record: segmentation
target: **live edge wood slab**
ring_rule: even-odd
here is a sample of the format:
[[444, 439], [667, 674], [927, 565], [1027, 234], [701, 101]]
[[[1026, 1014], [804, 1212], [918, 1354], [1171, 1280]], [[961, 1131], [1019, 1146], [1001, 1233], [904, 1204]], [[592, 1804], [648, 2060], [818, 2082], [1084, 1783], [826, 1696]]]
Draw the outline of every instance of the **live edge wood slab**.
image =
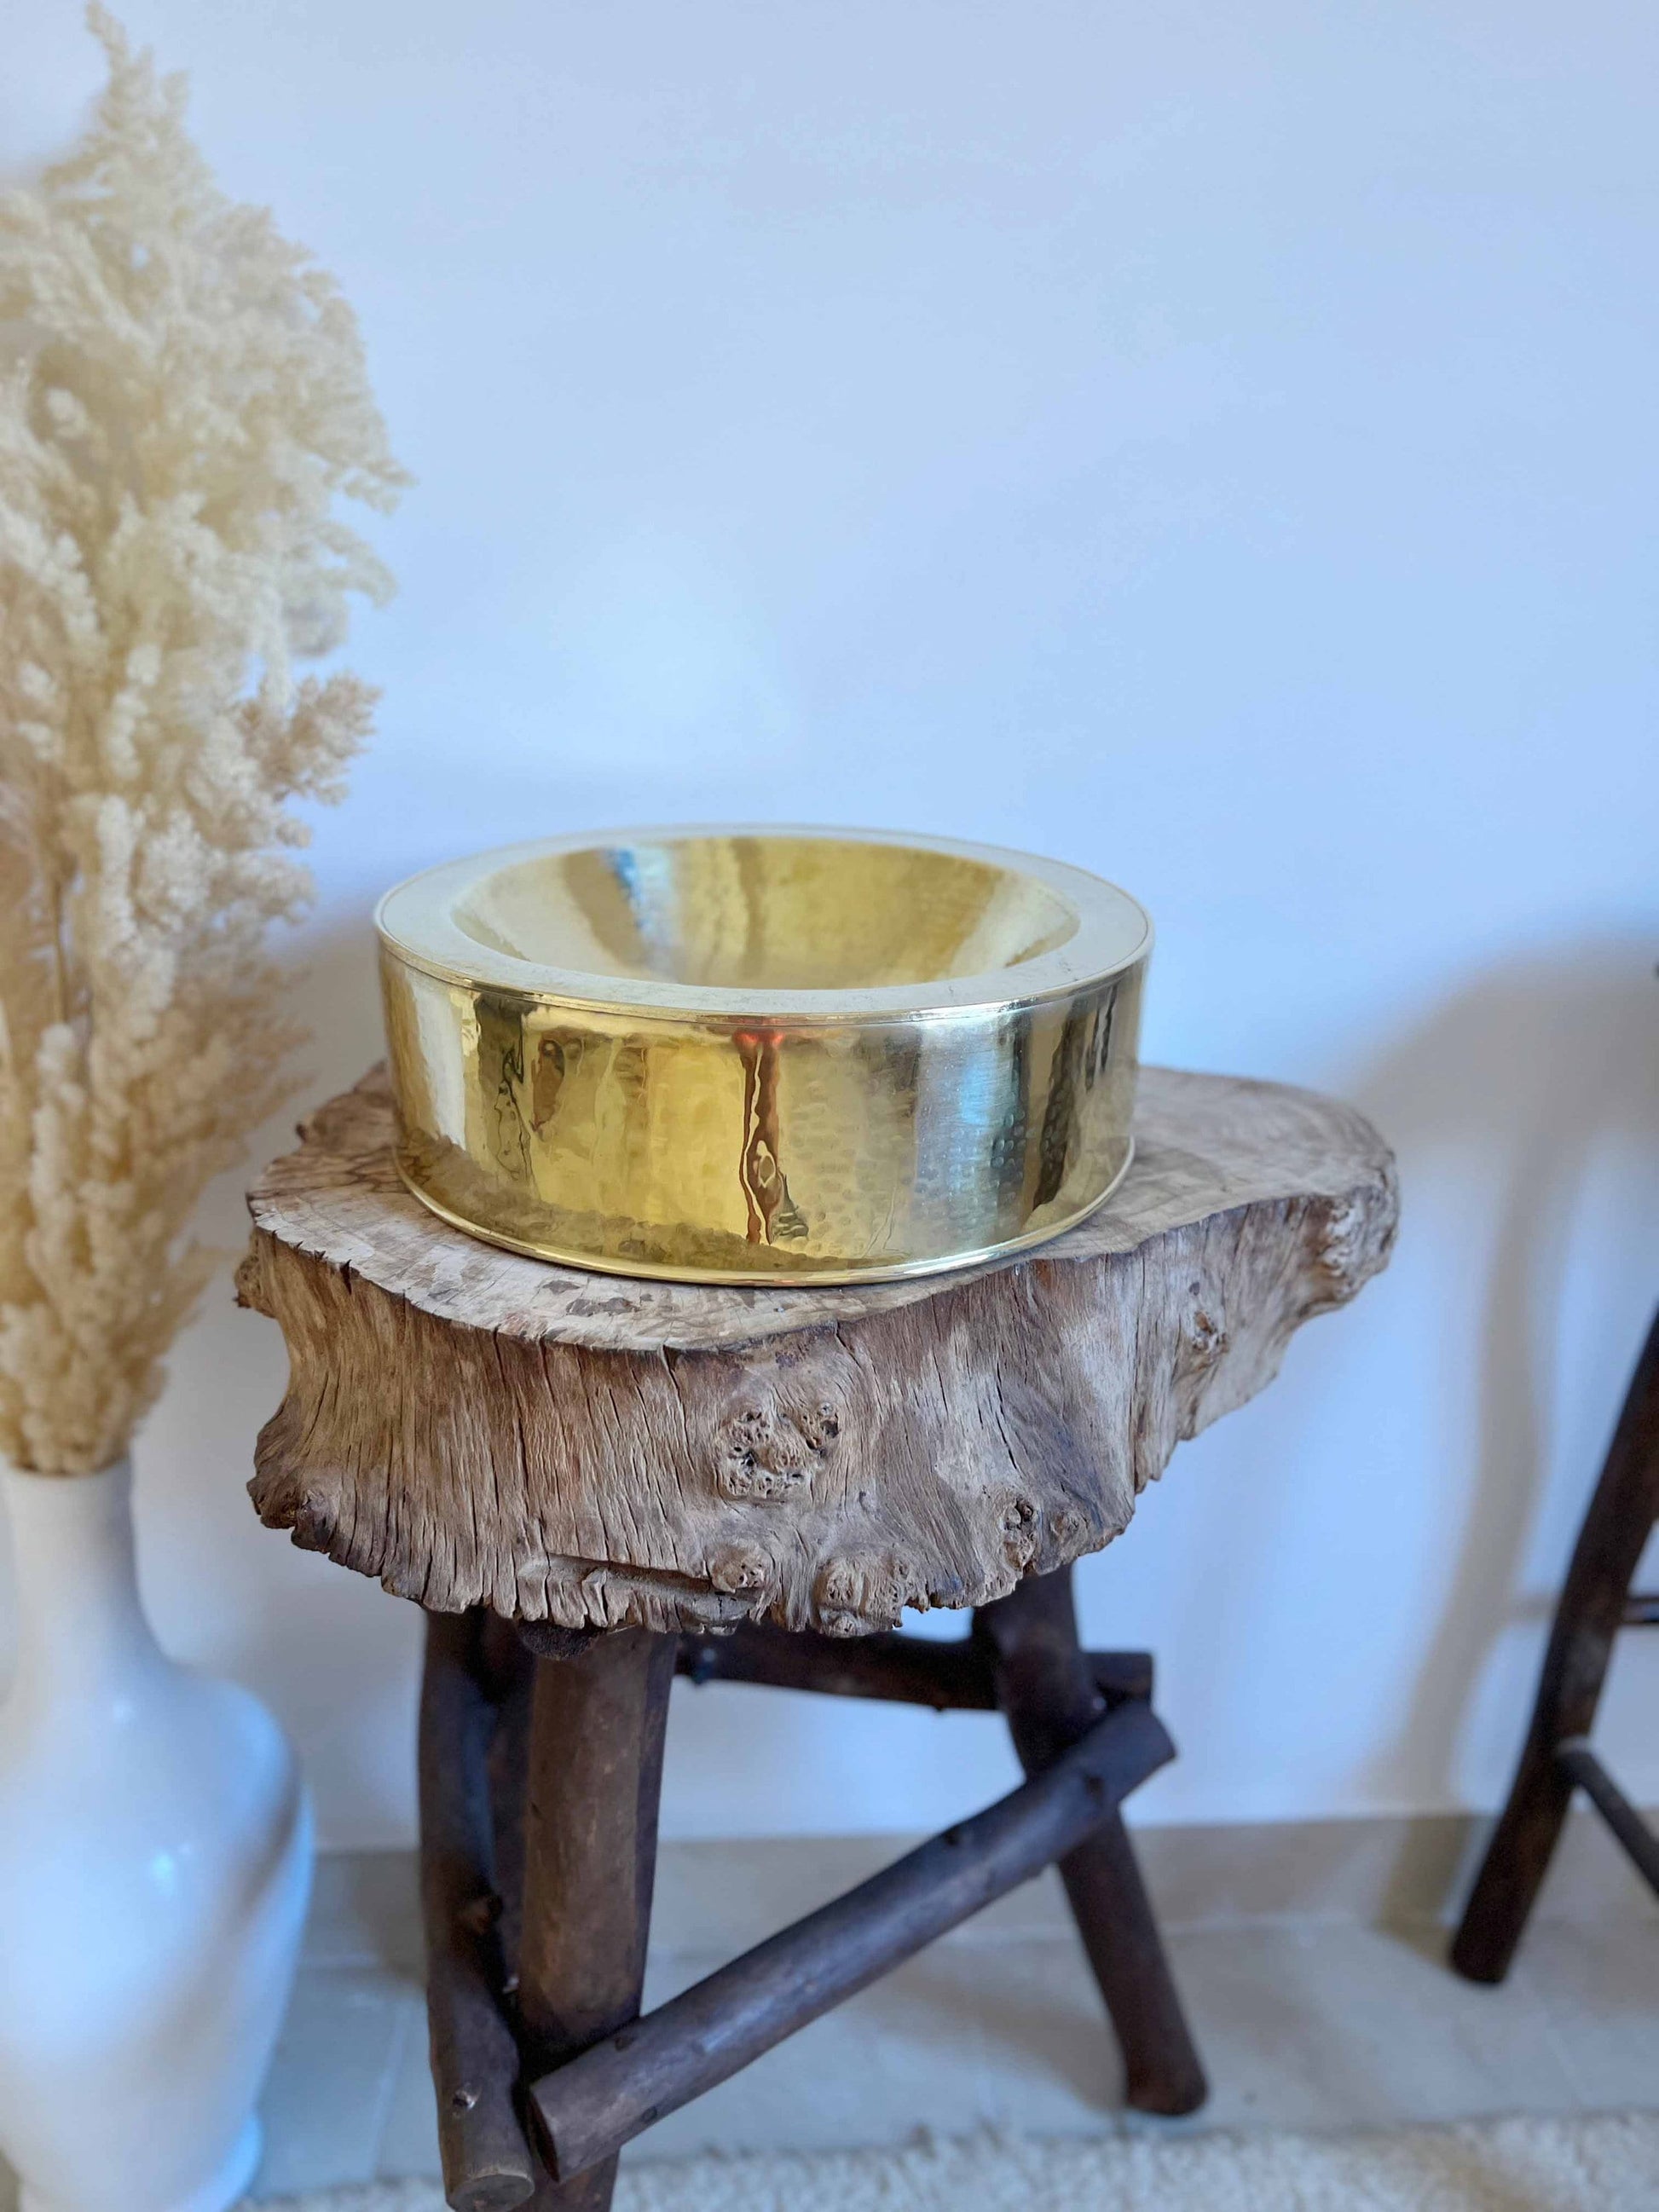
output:
[[505, 1620], [577, 1629], [719, 1630], [752, 1621], [851, 1638], [893, 1627], [905, 1606], [981, 1607], [1112, 1540], [1178, 1444], [1265, 1386], [1300, 1323], [1349, 1299], [1386, 1261], [1397, 1213], [1391, 1155], [1360, 1115], [1328, 1099], [1278, 1085], [1150, 1068], [1142, 1074], [1133, 1165], [1116, 1194], [1091, 1220], [1032, 1253], [952, 1273], [876, 1286], [775, 1289], [691, 1287], [596, 1276], [501, 1252], [443, 1224], [404, 1190], [392, 1164], [391, 1097], [380, 1069], [317, 1112], [250, 1194], [254, 1229], [239, 1295], [281, 1324], [291, 1362], [287, 1395], [259, 1438], [252, 1495], [263, 1520], [439, 1613], [484, 1607]]

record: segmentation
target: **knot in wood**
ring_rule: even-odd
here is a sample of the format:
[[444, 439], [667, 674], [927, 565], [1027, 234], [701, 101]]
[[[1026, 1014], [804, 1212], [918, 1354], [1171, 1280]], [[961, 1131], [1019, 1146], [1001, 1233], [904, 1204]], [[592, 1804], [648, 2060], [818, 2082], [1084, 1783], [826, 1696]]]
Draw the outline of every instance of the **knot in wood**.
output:
[[1076, 1505], [1067, 1503], [1055, 1507], [1048, 1516], [1049, 1531], [1057, 1546], [1073, 1553], [1082, 1547], [1082, 1540], [1089, 1526], [1088, 1516]]
[[1187, 1346], [1195, 1364], [1201, 1368], [1213, 1365], [1224, 1356], [1228, 1344], [1227, 1332], [1222, 1323], [1214, 1318], [1203, 1304], [1195, 1303], [1187, 1316], [1184, 1332]]
[[824, 1632], [834, 1635], [857, 1635], [898, 1626], [905, 1607], [919, 1603], [923, 1595], [923, 1579], [915, 1564], [888, 1553], [833, 1559], [820, 1569], [814, 1591], [818, 1624]]
[[732, 1543], [714, 1552], [708, 1562], [708, 1578], [714, 1588], [723, 1594], [736, 1595], [760, 1592], [770, 1587], [776, 1576], [771, 1556], [757, 1543]]
[[286, 1397], [260, 1437], [252, 1495], [266, 1521], [437, 1613], [487, 1605], [505, 1617], [569, 1631], [716, 1629], [755, 1618], [854, 1636], [895, 1625], [906, 1606], [983, 1604], [1117, 1536], [1177, 1445], [1271, 1380], [1290, 1335], [1307, 1317], [1351, 1296], [1385, 1259], [1396, 1207], [1388, 1148], [1351, 1109], [1285, 1087], [1143, 1068], [1136, 1111], [1136, 1164], [1095, 1215], [1030, 1255], [894, 1283], [751, 1288], [605, 1279], [485, 1246], [429, 1214], [398, 1182], [390, 1088], [379, 1071], [308, 1121], [301, 1150], [272, 1165], [251, 1196], [256, 1236], [238, 1284], [245, 1302], [280, 1323], [290, 1358]]
[[1382, 1265], [1392, 1246], [1397, 1218], [1397, 1197], [1393, 1164], [1390, 1160], [1384, 1189], [1359, 1189], [1328, 1207], [1319, 1241], [1319, 1257], [1328, 1279], [1316, 1310], [1347, 1301]]
[[1016, 1494], [1006, 1498], [1000, 1519], [1004, 1551], [1010, 1564], [1024, 1571], [1036, 1559], [1041, 1540], [1041, 1516], [1037, 1507], [1030, 1498]]
[[833, 1406], [826, 1402], [787, 1413], [775, 1402], [750, 1404], [723, 1423], [718, 1432], [714, 1484], [723, 1496], [738, 1500], [779, 1499], [811, 1488], [822, 1462], [840, 1434], [840, 1418]]

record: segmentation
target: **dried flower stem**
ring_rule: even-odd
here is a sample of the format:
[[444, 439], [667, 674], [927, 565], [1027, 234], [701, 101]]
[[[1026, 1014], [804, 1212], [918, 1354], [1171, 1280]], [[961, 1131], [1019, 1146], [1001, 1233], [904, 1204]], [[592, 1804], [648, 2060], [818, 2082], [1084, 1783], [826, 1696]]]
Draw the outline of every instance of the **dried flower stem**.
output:
[[403, 483], [368, 387], [356, 322], [331, 279], [276, 233], [267, 213], [228, 201], [185, 132], [183, 81], [161, 79], [100, 6], [88, 18], [108, 57], [110, 79], [84, 141], [34, 187], [0, 200], [0, 1453], [41, 1472], [92, 1471], [118, 1454], [159, 1386], [161, 1358], [197, 1299], [211, 1258], [185, 1241], [197, 1198], [286, 1091], [282, 1064], [294, 1041], [265, 941], [270, 923], [296, 915], [312, 890], [291, 799], [341, 797], [345, 764], [368, 732], [374, 694], [350, 674], [295, 681], [295, 659], [330, 651], [344, 638], [349, 592], [386, 597], [391, 581], [368, 548], [332, 516], [337, 494], [387, 509]]

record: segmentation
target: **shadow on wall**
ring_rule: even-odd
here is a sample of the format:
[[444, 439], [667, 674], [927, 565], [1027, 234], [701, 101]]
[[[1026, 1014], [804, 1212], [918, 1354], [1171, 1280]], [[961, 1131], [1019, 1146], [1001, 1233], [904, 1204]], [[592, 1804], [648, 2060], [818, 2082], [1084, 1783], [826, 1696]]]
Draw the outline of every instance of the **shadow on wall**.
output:
[[[1521, 1601], [1523, 1566], [1546, 1486], [1555, 1376], [1553, 1358], [1564, 1314], [1573, 1228], [1598, 1157], [1613, 1145], [1659, 1158], [1659, 993], [1651, 942], [1598, 939], [1504, 966], [1463, 989], [1363, 1078], [1352, 1094], [1407, 1161], [1426, 1165], [1443, 1150], [1481, 1163], [1498, 1186], [1496, 1220], [1479, 1339], [1477, 1462], [1441, 1615], [1397, 1730], [1397, 1746], [1411, 1747], [1415, 1771], [1433, 1775], [1440, 1802], [1455, 1800], [1455, 1760], [1470, 1703], [1496, 1639], [1522, 1614], [1536, 1619], [1540, 1607]], [[1574, 1530], [1613, 1419], [1623, 1379], [1614, 1385], [1599, 1431], [1565, 1440], [1575, 1494], [1568, 1522]], [[1635, 1321], [1630, 1345], [1612, 1347], [1616, 1370], [1633, 1359], [1649, 1314]], [[1565, 1548], [1550, 1570], [1552, 1594], [1565, 1568]], [[1512, 1716], [1516, 1744], [1526, 1718], [1524, 1707]]]
[[[1603, 939], [1498, 967], [1460, 992], [1348, 1089], [1400, 1150], [1405, 1163], [1407, 1231], [1478, 1235], [1482, 1275], [1435, 1303], [1434, 1326], [1458, 1328], [1453, 1308], [1478, 1304], [1474, 1372], [1452, 1380], [1456, 1400], [1475, 1399], [1476, 1466], [1449, 1486], [1444, 1604], [1431, 1633], [1407, 1641], [1408, 1674], [1386, 1698], [1383, 1741], [1369, 1735], [1348, 1787], [1385, 1802], [1450, 1804], [1467, 1796], [1455, 1770], [1470, 1710], [1493, 1650], [1519, 1618], [1539, 1625], [1540, 1602], [1521, 1593], [1551, 1467], [1559, 1459], [1560, 1528], [1574, 1527], [1646, 1312], [1640, 1249], [1598, 1304], [1630, 1337], [1605, 1342], [1606, 1388], [1569, 1362], [1575, 1432], [1553, 1452], [1559, 1327], [1584, 1301], [1572, 1242], [1618, 1154], [1659, 1158], [1659, 994], [1648, 945]], [[237, 1674], [273, 1700], [302, 1742], [333, 1844], [380, 1844], [406, 1840], [413, 1827], [411, 1738], [420, 1624], [414, 1609], [256, 1525], [244, 1492], [254, 1435], [281, 1395], [283, 1355], [271, 1324], [232, 1310], [228, 1275], [175, 1354], [172, 1384], [148, 1426], [140, 1453], [149, 1571], [167, 1640], [183, 1655]], [[308, 965], [301, 1005], [314, 1035], [301, 1106], [310, 1107], [355, 1081], [382, 1051], [371, 933], [364, 916], [343, 919], [295, 954]], [[1232, 1556], [1203, 1573], [1206, 1545], [1273, 1544], [1270, 1500], [1279, 1497], [1289, 1548], [1297, 1507], [1279, 1483], [1238, 1521], [1224, 1510], [1174, 1539], [1170, 1569], [1204, 1597], [1191, 1634], [1197, 1650], [1249, 1649], [1261, 1585]], [[202, 1233], [236, 1248], [246, 1234], [242, 1192], [251, 1174], [291, 1144], [292, 1110], [258, 1133], [245, 1170], [221, 1180]], [[948, 1778], [938, 1785], [973, 1802], [1012, 1778], [979, 1767], [961, 1732], [926, 1740]], [[804, 1717], [779, 1707], [750, 1764], [776, 1775], [799, 1756]], [[1468, 1216], [1413, 1199], [1437, 1172], [1480, 1180]], [[1149, 1557], [1146, 1543], [1123, 1564], [1110, 1553], [1084, 1577], [1085, 1613], [1108, 1611], [1112, 1575]], [[1506, 1764], [1523, 1723], [1530, 1668], [1487, 1730]], [[1293, 1395], [1263, 1413], [1275, 1458], [1294, 1462]], [[699, 1744], [731, 1758], [730, 1715], [698, 1708]], [[1563, 1533], [1546, 1577], [1557, 1582], [1571, 1534]]]

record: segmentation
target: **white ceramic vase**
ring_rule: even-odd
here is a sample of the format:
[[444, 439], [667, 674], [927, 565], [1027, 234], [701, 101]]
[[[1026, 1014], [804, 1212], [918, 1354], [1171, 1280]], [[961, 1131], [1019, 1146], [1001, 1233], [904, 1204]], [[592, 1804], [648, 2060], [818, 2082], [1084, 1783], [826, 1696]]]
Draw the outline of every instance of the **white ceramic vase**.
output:
[[290, 1988], [310, 1887], [311, 1812], [291, 1749], [276, 1722], [247, 1691], [178, 1667], [160, 1650], [142, 1608], [135, 1578], [129, 1462], [93, 1476], [64, 1478], [0, 1472], [14, 1543], [18, 1634], [15, 1673], [0, 1720], [0, 2148], [21, 2174], [23, 2212], [220, 2212], [246, 2190], [260, 2157], [255, 2105]]

